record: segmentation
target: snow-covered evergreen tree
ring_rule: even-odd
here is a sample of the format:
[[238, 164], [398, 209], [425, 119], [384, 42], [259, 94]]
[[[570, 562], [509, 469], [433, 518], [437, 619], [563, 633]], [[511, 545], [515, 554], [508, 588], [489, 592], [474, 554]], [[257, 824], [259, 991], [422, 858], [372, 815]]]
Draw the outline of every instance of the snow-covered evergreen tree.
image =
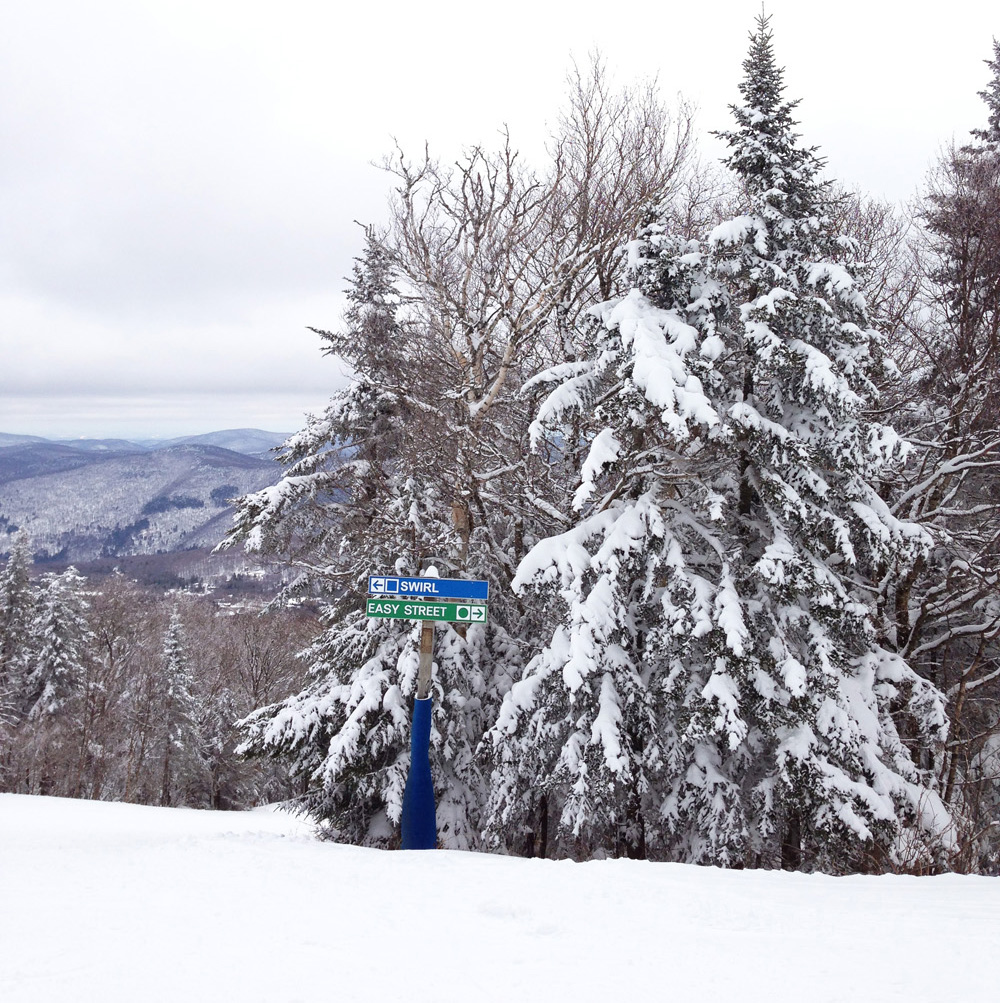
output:
[[169, 805], [177, 803], [176, 788], [187, 780], [193, 780], [199, 761], [199, 738], [196, 718], [197, 708], [189, 666], [187, 647], [179, 609], [174, 607], [164, 637], [161, 659], [162, 667], [159, 683], [161, 694], [159, 717], [160, 805]]
[[[247, 717], [243, 753], [283, 755], [310, 786], [301, 804], [328, 825], [333, 838], [376, 845], [391, 844], [398, 826], [409, 759], [409, 702], [415, 690], [420, 626], [406, 622], [368, 619], [363, 608], [369, 574], [419, 575], [431, 561], [451, 568], [468, 555], [452, 524], [452, 498], [447, 477], [453, 455], [440, 420], [440, 399], [429, 402], [447, 383], [424, 330], [404, 316], [390, 254], [372, 231], [354, 271], [344, 332], [320, 332], [330, 350], [352, 366], [355, 378], [305, 430], [285, 444], [286, 473], [275, 487], [243, 500], [233, 538], [245, 538], [251, 549], [280, 550], [292, 539], [303, 573], [297, 588], [319, 587], [325, 598], [325, 633], [303, 654], [310, 666], [311, 684], [305, 691]], [[500, 628], [472, 626], [464, 633], [443, 624], [437, 631], [433, 700], [432, 767], [438, 792], [438, 825], [445, 846], [476, 846], [483, 782], [473, 754], [485, 727], [483, 694], [490, 688], [493, 660], [486, 638], [503, 638]]]
[[46, 794], [56, 792], [61, 777], [69, 777], [78, 752], [74, 738], [84, 694], [89, 641], [93, 638], [86, 617], [89, 604], [84, 588], [85, 580], [71, 567], [61, 574], [50, 574], [43, 578], [35, 616], [31, 626], [33, 641], [25, 680], [23, 708], [25, 719], [18, 733], [18, 755], [23, 776], [19, 786], [27, 792]]
[[18, 719], [23, 709], [32, 633], [31, 627], [35, 614], [35, 593], [30, 581], [31, 560], [29, 537], [22, 529], [15, 537], [13, 546], [5, 566], [0, 573], [0, 728], [4, 720], [9, 725]]
[[986, 127], [973, 129], [972, 134], [981, 146], [996, 152], [1000, 152], [1000, 42], [994, 37], [993, 42], [993, 59], [986, 62], [992, 72], [992, 77], [986, 88], [978, 94], [986, 104], [988, 110]]
[[45, 576], [32, 629], [35, 640], [27, 682], [28, 696], [28, 717], [35, 721], [44, 722], [52, 721], [73, 710], [73, 703], [80, 697], [85, 671], [83, 662], [87, 654], [87, 645], [92, 636], [86, 618], [89, 602], [84, 592], [85, 580], [73, 566], [61, 574]]
[[880, 343], [843, 259], [851, 250], [830, 231], [816, 153], [799, 145], [765, 17], [751, 38], [734, 131], [721, 134], [745, 201], [741, 215], [716, 227], [701, 245], [674, 242], [654, 220], [633, 249], [634, 291], [601, 307], [588, 358], [545, 376], [557, 384], [540, 411], [541, 425], [557, 428], [578, 411], [594, 415], [592, 440], [575, 501], [581, 516], [572, 530], [538, 544], [521, 565], [517, 585], [548, 598], [556, 625], [552, 640], [509, 692], [492, 736], [496, 766], [491, 822], [495, 832], [514, 822], [531, 788], [556, 795], [563, 838], [583, 840], [583, 849], [646, 851], [698, 862], [820, 867], [879, 866], [899, 850], [897, 839], [905, 830], [929, 856], [946, 840], [947, 813], [900, 737], [901, 715], [913, 744], [940, 742], [946, 725], [940, 694], [882, 645], [871, 618], [869, 579], [909, 565], [927, 544], [922, 530], [894, 518], [872, 484], [899, 452], [898, 436], [868, 418]]

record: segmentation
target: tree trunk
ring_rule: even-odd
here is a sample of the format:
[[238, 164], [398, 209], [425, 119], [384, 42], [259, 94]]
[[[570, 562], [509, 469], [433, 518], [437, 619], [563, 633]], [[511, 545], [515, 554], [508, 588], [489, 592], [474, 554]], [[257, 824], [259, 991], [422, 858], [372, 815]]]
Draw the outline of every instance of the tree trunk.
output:
[[547, 855], [549, 817], [549, 800], [547, 794], [543, 794], [539, 803], [540, 827], [539, 837], [538, 856], [544, 859]]
[[796, 871], [801, 867], [802, 860], [801, 841], [801, 817], [796, 809], [787, 814], [785, 828], [781, 845], [781, 866], [783, 870]]
[[170, 772], [171, 746], [168, 738], [164, 754], [162, 780], [160, 802], [161, 806], [170, 806]]

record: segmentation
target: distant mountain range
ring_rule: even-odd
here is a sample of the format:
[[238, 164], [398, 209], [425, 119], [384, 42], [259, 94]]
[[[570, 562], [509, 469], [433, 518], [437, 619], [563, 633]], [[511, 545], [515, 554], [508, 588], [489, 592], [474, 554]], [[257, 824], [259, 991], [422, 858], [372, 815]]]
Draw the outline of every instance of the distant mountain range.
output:
[[153, 451], [185, 444], [214, 446], [253, 456], [265, 456], [274, 448], [280, 445], [289, 437], [289, 433], [278, 433], [249, 428], [225, 430], [170, 439], [142, 439], [136, 440], [114, 439], [48, 439], [43, 437], [0, 433], [0, 449], [12, 446], [49, 444], [63, 446], [87, 452], [120, 452]]
[[284, 434], [251, 429], [235, 429], [164, 441], [90, 440], [56, 440], [0, 433], [0, 555], [9, 551], [13, 534], [23, 527], [29, 534], [37, 562], [86, 564], [124, 558], [198, 551], [201, 558], [224, 537], [232, 523], [231, 499], [275, 483], [281, 470], [268, 452], [287, 438]]

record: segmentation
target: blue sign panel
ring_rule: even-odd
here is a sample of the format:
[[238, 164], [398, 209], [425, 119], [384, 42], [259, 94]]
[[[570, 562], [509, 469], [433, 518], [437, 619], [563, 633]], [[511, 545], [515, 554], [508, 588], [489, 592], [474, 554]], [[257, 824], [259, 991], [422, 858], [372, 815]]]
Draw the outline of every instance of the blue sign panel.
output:
[[474, 600], [487, 600], [489, 584], [486, 580], [466, 580], [426, 577], [410, 578], [406, 577], [369, 576], [369, 593], [376, 597], [409, 598], [444, 598]]

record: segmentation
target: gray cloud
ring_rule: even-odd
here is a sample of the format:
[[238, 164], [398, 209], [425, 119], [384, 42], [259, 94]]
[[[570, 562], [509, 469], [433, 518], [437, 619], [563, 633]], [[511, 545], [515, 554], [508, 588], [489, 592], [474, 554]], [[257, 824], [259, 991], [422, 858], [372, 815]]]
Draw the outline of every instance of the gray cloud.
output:
[[[316, 407], [345, 377], [305, 327], [337, 324], [344, 278], [361, 243], [354, 221], [382, 218], [389, 179], [371, 166], [398, 136], [406, 149], [419, 151], [425, 137], [448, 156], [462, 143], [493, 142], [503, 121], [528, 151], [539, 151], [559, 103], [569, 57], [600, 45], [619, 80], [657, 72], [665, 94], [681, 90], [700, 104], [703, 129], [725, 127], [754, 10], [740, 0], [719, 0], [710, 22], [694, 8], [637, 20], [609, 16], [606, 4], [583, 0], [572, 8], [513, 0], [499, 9], [435, 0], [419, 6], [394, 0], [362, 10], [311, 0], [288, 0], [280, 6], [248, 0], [38, 0], [6, 6], [0, 46], [0, 327], [0, 431], [15, 420], [22, 433], [71, 416], [83, 431], [113, 419], [175, 423], [189, 422], [193, 391], [249, 414], [256, 400], [284, 400], [285, 415]], [[943, 19], [911, 6], [905, 21], [862, 0], [842, 0], [834, 12], [773, 0], [777, 52], [788, 68], [789, 93], [801, 97], [805, 139], [822, 144], [833, 174], [896, 198], [909, 197], [940, 143], [982, 118], [975, 92], [985, 84], [993, 14], [970, 0], [957, 0]]]

